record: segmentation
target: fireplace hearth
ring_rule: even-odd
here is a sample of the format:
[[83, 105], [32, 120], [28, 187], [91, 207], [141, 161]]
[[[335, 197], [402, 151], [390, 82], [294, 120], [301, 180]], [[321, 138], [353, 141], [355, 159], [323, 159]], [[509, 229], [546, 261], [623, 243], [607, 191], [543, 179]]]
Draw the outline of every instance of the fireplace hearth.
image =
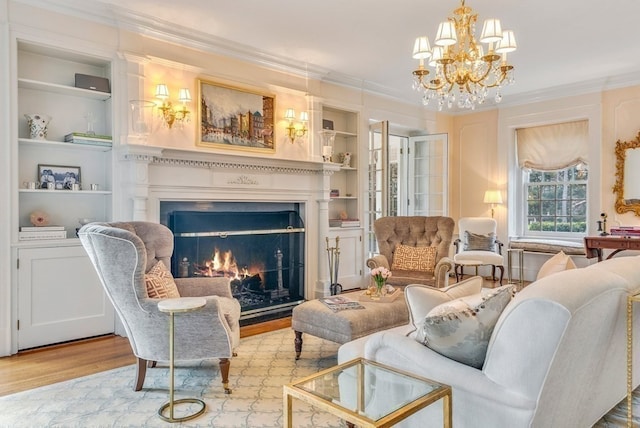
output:
[[188, 204], [177, 204], [178, 209], [165, 211], [167, 226], [174, 232], [174, 250], [171, 266], [172, 274], [176, 277], [220, 276], [229, 277], [233, 294], [241, 304], [241, 325], [288, 316], [293, 308], [304, 300], [304, 266], [305, 230], [298, 204], [294, 204], [296, 209], [255, 211], [255, 207], [245, 211], [243, 207], [237, 206], [208, 210], [188, 210]]

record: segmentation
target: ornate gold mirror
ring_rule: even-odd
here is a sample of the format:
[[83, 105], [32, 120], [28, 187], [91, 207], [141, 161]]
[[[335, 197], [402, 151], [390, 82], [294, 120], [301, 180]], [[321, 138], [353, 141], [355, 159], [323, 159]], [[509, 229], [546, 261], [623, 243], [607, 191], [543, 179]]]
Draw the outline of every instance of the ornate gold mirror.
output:
[[615, 147], [616, 161], [616, 182], [612, 190], [616, 194], [615, 209], [617, 213], [624, 213], [632, 210], [636, 215], [640, 216], [640, 150], [635, 150], [640, 148], [640, 131], [634, 140], [622, 142], [618, 140]]

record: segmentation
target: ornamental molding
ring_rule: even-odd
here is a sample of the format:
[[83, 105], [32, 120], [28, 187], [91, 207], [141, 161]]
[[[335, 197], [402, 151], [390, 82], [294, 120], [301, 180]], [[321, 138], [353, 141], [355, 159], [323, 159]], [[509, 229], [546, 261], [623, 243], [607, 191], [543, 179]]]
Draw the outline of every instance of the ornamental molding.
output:
[[247, 185], [259, 185], [260, 183], [255, 179], [245, 175], [241, 175], [233, 179], [229, 179], [226, 184]]

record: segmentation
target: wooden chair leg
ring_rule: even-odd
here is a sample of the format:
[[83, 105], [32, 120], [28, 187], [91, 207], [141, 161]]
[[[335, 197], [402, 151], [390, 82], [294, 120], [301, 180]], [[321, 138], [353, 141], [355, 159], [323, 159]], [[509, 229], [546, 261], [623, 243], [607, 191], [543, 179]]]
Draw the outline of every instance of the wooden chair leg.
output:
[[136, 372], [136, 379], [134, 387], [134, 391], [140, 391], [143, 385], [146, 373], [147, 365], [148, 361], [144, 359], [137, 357]]
[[295, 337], [294, 341], [295, 347], [296, 356], [295, 358], [297, 361], [300, 357], [303, 342], [302, 337], [302, 332], [298, 331], [295, 331]]
[[502, 266], [498, 266], [498, 267], [500, 270], [500, 285], [502, 285], [504, 274], [504, 266], [500, 265]]
[[229, 381], [230, 361], [228, 358], [220, 358], [219, 364], [222, 380], [224, 390], [225, 394], [230, 394], [233, 392], [229, 387]]

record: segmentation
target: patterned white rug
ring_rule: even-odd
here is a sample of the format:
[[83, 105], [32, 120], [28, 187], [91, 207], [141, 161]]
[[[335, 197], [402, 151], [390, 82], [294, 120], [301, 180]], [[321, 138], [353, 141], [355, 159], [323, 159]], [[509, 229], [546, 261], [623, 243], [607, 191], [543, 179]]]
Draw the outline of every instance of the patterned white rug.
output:
[[[169, 427], [263, 428], [282, 427], [282, 385], [336, 364], [338, 344], [305, 335], [301, 360], [295, 361], [294, 334], [290, 328], [242, 339], [237, 356], [232, 359], [230, 377], [232, 395], [224, 395], [221, 384], [217, 361], [210, 361], [178, 365], [175, 371], [175, 399], [191, 397], [203, 399], [207, 406], [206, 411], [202, 416], [187, 422], [171, 424], [160, 420], [157, 415], [158, 408], [168, 400], [168, 369], [164, 366], [148, 370], [143, 390], [139, 392], [132, 391], [135, 369], [133, 365], [27, 391], [0, 398], [0, 428], [39, 427], [77, 428], [128, 427]], [[343, 428], [343, 423], [336, 418], [294, 399], [294, 427]], [[622, 402], [594, 426], [598, 428], [626, 427], [626, 400]], [[640, 423], [640, 397], [634, 398], [634, 419], [636, 424]], [[180, 415], [176, 408], [176, 416]]]
[[[261, 428], [282, 427], [282, 386], [336, 364], [338, 344], [305, 335], [301, 360], [295, 361], [294, 334], [290, 328], [242, 339], [237, 354], [231, 361], [230, 382], [233, 394], [224, 395], [217, 360], [177, 365], [175, 372], [175, 398], [201, 398], [206, 404], [206, 412], [195, 419], [181, 423], [167, 423], [158, 418], [157, 411], [168, 399], [169, 370], [166, 365], [148, 369], [143, 390], [135, 393], [132, 389], [135, 373], [134, 365], [18, 393], [0, 398], [0, 428], [39, 427], [89, 428], [116, 427], [172, 427]], [[298, 400], [294, 400], [294, 423], [296, 427], [344, 427], [337, 418], [315, 409]], [[174, 408], [175, 415], [179, 416], [178, 408]], [[179, 409], [186, 410], [188, 406], [180, 406]]]

